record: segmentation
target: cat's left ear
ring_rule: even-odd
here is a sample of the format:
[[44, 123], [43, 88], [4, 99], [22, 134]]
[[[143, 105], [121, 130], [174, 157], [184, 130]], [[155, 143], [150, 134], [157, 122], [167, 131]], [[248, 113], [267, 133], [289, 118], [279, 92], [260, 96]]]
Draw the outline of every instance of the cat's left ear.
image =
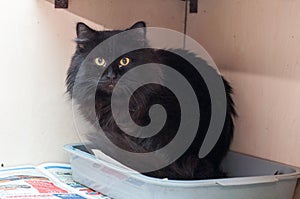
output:
[[138, 34], [143, 38], [141, 39], [145, 39], [146, 37], [146, 23], [144, 21], [141, 21], [137, 22], [128, 29], [136, 29], [137, 33]]

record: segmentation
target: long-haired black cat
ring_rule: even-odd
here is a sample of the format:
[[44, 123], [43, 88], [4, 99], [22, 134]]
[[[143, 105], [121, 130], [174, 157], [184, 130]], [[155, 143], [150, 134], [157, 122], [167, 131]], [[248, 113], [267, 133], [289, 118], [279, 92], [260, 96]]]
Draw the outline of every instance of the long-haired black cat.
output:
[[[225, 174], [221, 171], [220, 166], [221, 161], [228, 151], [233, 136], [234, 126], [233, 119], [236, 114], [233, 101], [231, 97], [232, 89], [228, 82], [221, 76], [224, 85], [226, 96], [226, 116], [221, 135], [215, 146], [209, 154], [204, 158], [199, 159], [198, 154], [206, 134], [211, 118], [211, 101], [208, 89], [202, 77], [188, 61], [174, 53], [175, 51], [197, 60], [199, 67], [206, 67], [218, 74], [205, 61], [197, 57], [193, 54], [181, 49], [174, 49], [170, 51], [162, 49], [153, 49], [147, 46], [145, 22], [138, 22], [131, 27], [125, 30], [99, 31], [94, 30], [82, 23], [77, 23], [77, 36], [76, 40], [77, 46], [70, 65], [66, 79], [67, 91], [74, 100], [78, 103], [80, 112], [90, 123], [99, 125], [104, 132], [107, 138], [117, 146], [127, 151], [138, 153], [143, 153], [152, 152], [163, 147], [172, 141], [178, 130], [181, 119], [181, 110], [180, 105], [174, 94], [170, 89], [158, 84], [150, 84], [144, 85], [133, 91], [125, 84], [116, 91], [117, 103], [121, 113], [125, 106], [129, 106], [130, 116], [135, 123], [140, 126], [147, 126], [151, 121], [149, 114], [150, 107], [156, 104], [162, 105], [166, 111], [167, 117], [164, 125], [156, 135], [148, 138], [140, 138], [132, 136], [123, 131], [117, 124], [112, 114], [111, 105], [111, 99], [114, 88], [122, 76], [132, 69], [138, 66], [149, 63], [157, 63], [167, 65], [180, 72], [189, 82], [196, 94], [198, 100], [201, 119], [197, 121], [199, 125], [197, 133], [193, 141], [186, 151], [176, 160], [163, 168], [143, 174], [153, 177], [183, 180], [187, 180], [217, 178], [225, 177]], [[132, 36], [129, 41], [120, 41], [115, 46], [113, 45], [103, 51], [91, 59], [88, 55], [94, 48], [107, 39], [117, 34], [129, 30], [137, 30]], [[112, 56], [116, 47], [120, 50], [128, 48], [129, 43], [142, 46], [142, 48], [125, 53], [110, 62], [108, 61]], [[157, 82], [170, 78], [162, 70], [158, 69], [149, 74], [134, 74], [137, 75], [147, 75]], [[97, 137], [97, 131], [89, 137], [92, 142], [101, 145], [102, 139]], [[127, 92], [132, 92], [129, 105], [122, 101], [122, 95]], [[111, 153], [110, 155], [118, 159], [116, 154]], [[136, 129], [128, 127], [128, 130], [134, 131]], [[76, 94], [74, 91], [76, 85]], [[167, 157], [169, 154], [163, 154]], [[123, 118], [125, 122], [127, 118]]]

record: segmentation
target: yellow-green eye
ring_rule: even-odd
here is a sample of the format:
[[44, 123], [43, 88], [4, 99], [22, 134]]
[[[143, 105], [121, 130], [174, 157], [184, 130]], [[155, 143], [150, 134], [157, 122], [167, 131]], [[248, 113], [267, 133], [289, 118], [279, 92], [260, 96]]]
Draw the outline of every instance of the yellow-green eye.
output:
[[98, 57], [96, 58], [94, 59], [96, 60], [94, 60], [96, 64], [96, 65], [104, 67], [106, 64], [105, 59]]
[[120, 62], [120, 67], [122, 67], [126, 66], [130, 63], [130, 59], [126, 57], [125, 57], [121, 59]]

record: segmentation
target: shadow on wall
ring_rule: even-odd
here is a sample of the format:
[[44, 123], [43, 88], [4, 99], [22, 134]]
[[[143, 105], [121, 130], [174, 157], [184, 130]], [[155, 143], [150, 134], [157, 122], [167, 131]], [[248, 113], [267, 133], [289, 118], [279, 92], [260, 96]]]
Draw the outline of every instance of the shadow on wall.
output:
[[[300, 49], [300, 29], [298, 25], [300, 18], [300, 3], [296, 1], [288, 1], [272, 0], [262, 1], [258, 3], [253, 1], [236, 1], [226, 0], [222, 1], [214, 0], [203, 0], [198, 4], [198, 14], [189, 14], [187, 23], [188, 25], [187, 34], [203, 45], [221, 69], [262, 75], [296, 79], [300, 79], [300, 67], [296, 66], [300, 64], [300, 57], [298, 53]], [[174, 0], [131, 0], [129, 4], [128, 1], [94, 0], [73, 0], [69, 2], [68, 11], [110, 29], [115, 29], [128, 27], [137, 21], [142, 20], [146, 21], [148, 26], [164, 27], [183, 32], [184, 26], [184, 15], [185, 5], [184, 1]], [[53, 3], [54, 0], [46, 0]]]
[[[69, 2], [69, 6], [68, 11], [69, 11], [79, 16], [87, 19], [103, 26], [110, 29], [115, 29], [127, 27], [131, 26], [134, 22], [142, 20], [146, 22], [148, 26], [153, 26], [169, 28], [175, 30], [182, 32], [184, 25], [184, 13], [185, 5], [184, 1], [164, 0], [163, 1], [159, 0], [131, 0], [129, 4], [128, 1], [94, 0], [73, 0]], [[46, 0], [53, 3], [55, 0]]]
[[199, 42], [204, 46], [214, 59], [216, 63], [221, 69], [244, 73], [253, 73], [257, 75], [268, 76], [291, 79], [300, 79], [300, 58], [299, 54], [300, 48], [300, 30], [299, 26], [300, 16], [300, 1], [294, 1], [269, 0], [261, 1], [238, 1], [226, 0], [222, 1], [216, 0], [200, 0], [197, 15], [189, 15], [188, 20], [188, 34]]

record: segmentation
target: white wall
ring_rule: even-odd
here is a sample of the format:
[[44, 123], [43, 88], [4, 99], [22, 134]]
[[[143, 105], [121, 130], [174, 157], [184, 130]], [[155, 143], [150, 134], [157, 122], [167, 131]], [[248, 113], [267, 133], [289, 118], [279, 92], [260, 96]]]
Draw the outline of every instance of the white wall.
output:
[[74, 51], [74, 44], [72, 40], [75, 36], [75, 24], [82, 19], [63, 10], [55, 10], [53, 5], [46, 1], [40, 0], [32, 0], [28, 1], [0, 1], [0, 23], [1, 27], [0, 36], [0, 42], [1, 46], [0, 51], [1, 59], [0, 70], [0, 88], [1, 92], [0, 99], [0, 164], [2, 163], [6, 166], [22, 164], [36, 164], [47, 161], [68, 161], [68, 156], [62, 149], [63, 145], [69, 143], [78, 142], [77, 135], [73, 127], [71, 108], [71, 104], [68, 100], [68, 96], [64, 93], [65, 89], [64, 81], [71, 56]]
[[163, 1], [159, 0], [134, 0], [129, 5], [127, 1], [93, 0], [86, 1], [76, 0], [71, 1], [69, 10], [59, 9], [54, 9], [53, 0], [30, 0], [26, 1], [0, 1], [0, 23], [1, 27], [0, 36], [0, 52], [2, 64], [0, 64], [0, 87], [1, 91], [0, 104], [0, 162], [7, 166], [23, 164], [36, 164], [47, 161], [68, 161], [68, 155], [61, 149], [66, 143], [80, 142], [73, 125], [71, 105], [65, 92], [65, 86], [64, 82], [69, 62], [75, 47], [74, 43], [76, 22], [83, 21], [97, 29], [103, 29], [103, 27], [87, 20], [104, 25], [108, 28], [121, 28], [128, 27], [138, 20], [145, 20], [148, 25], [167, 27], [177, 30], [183, 30], [183, 20], [184, 2], [180, 1], [168, 0]]

